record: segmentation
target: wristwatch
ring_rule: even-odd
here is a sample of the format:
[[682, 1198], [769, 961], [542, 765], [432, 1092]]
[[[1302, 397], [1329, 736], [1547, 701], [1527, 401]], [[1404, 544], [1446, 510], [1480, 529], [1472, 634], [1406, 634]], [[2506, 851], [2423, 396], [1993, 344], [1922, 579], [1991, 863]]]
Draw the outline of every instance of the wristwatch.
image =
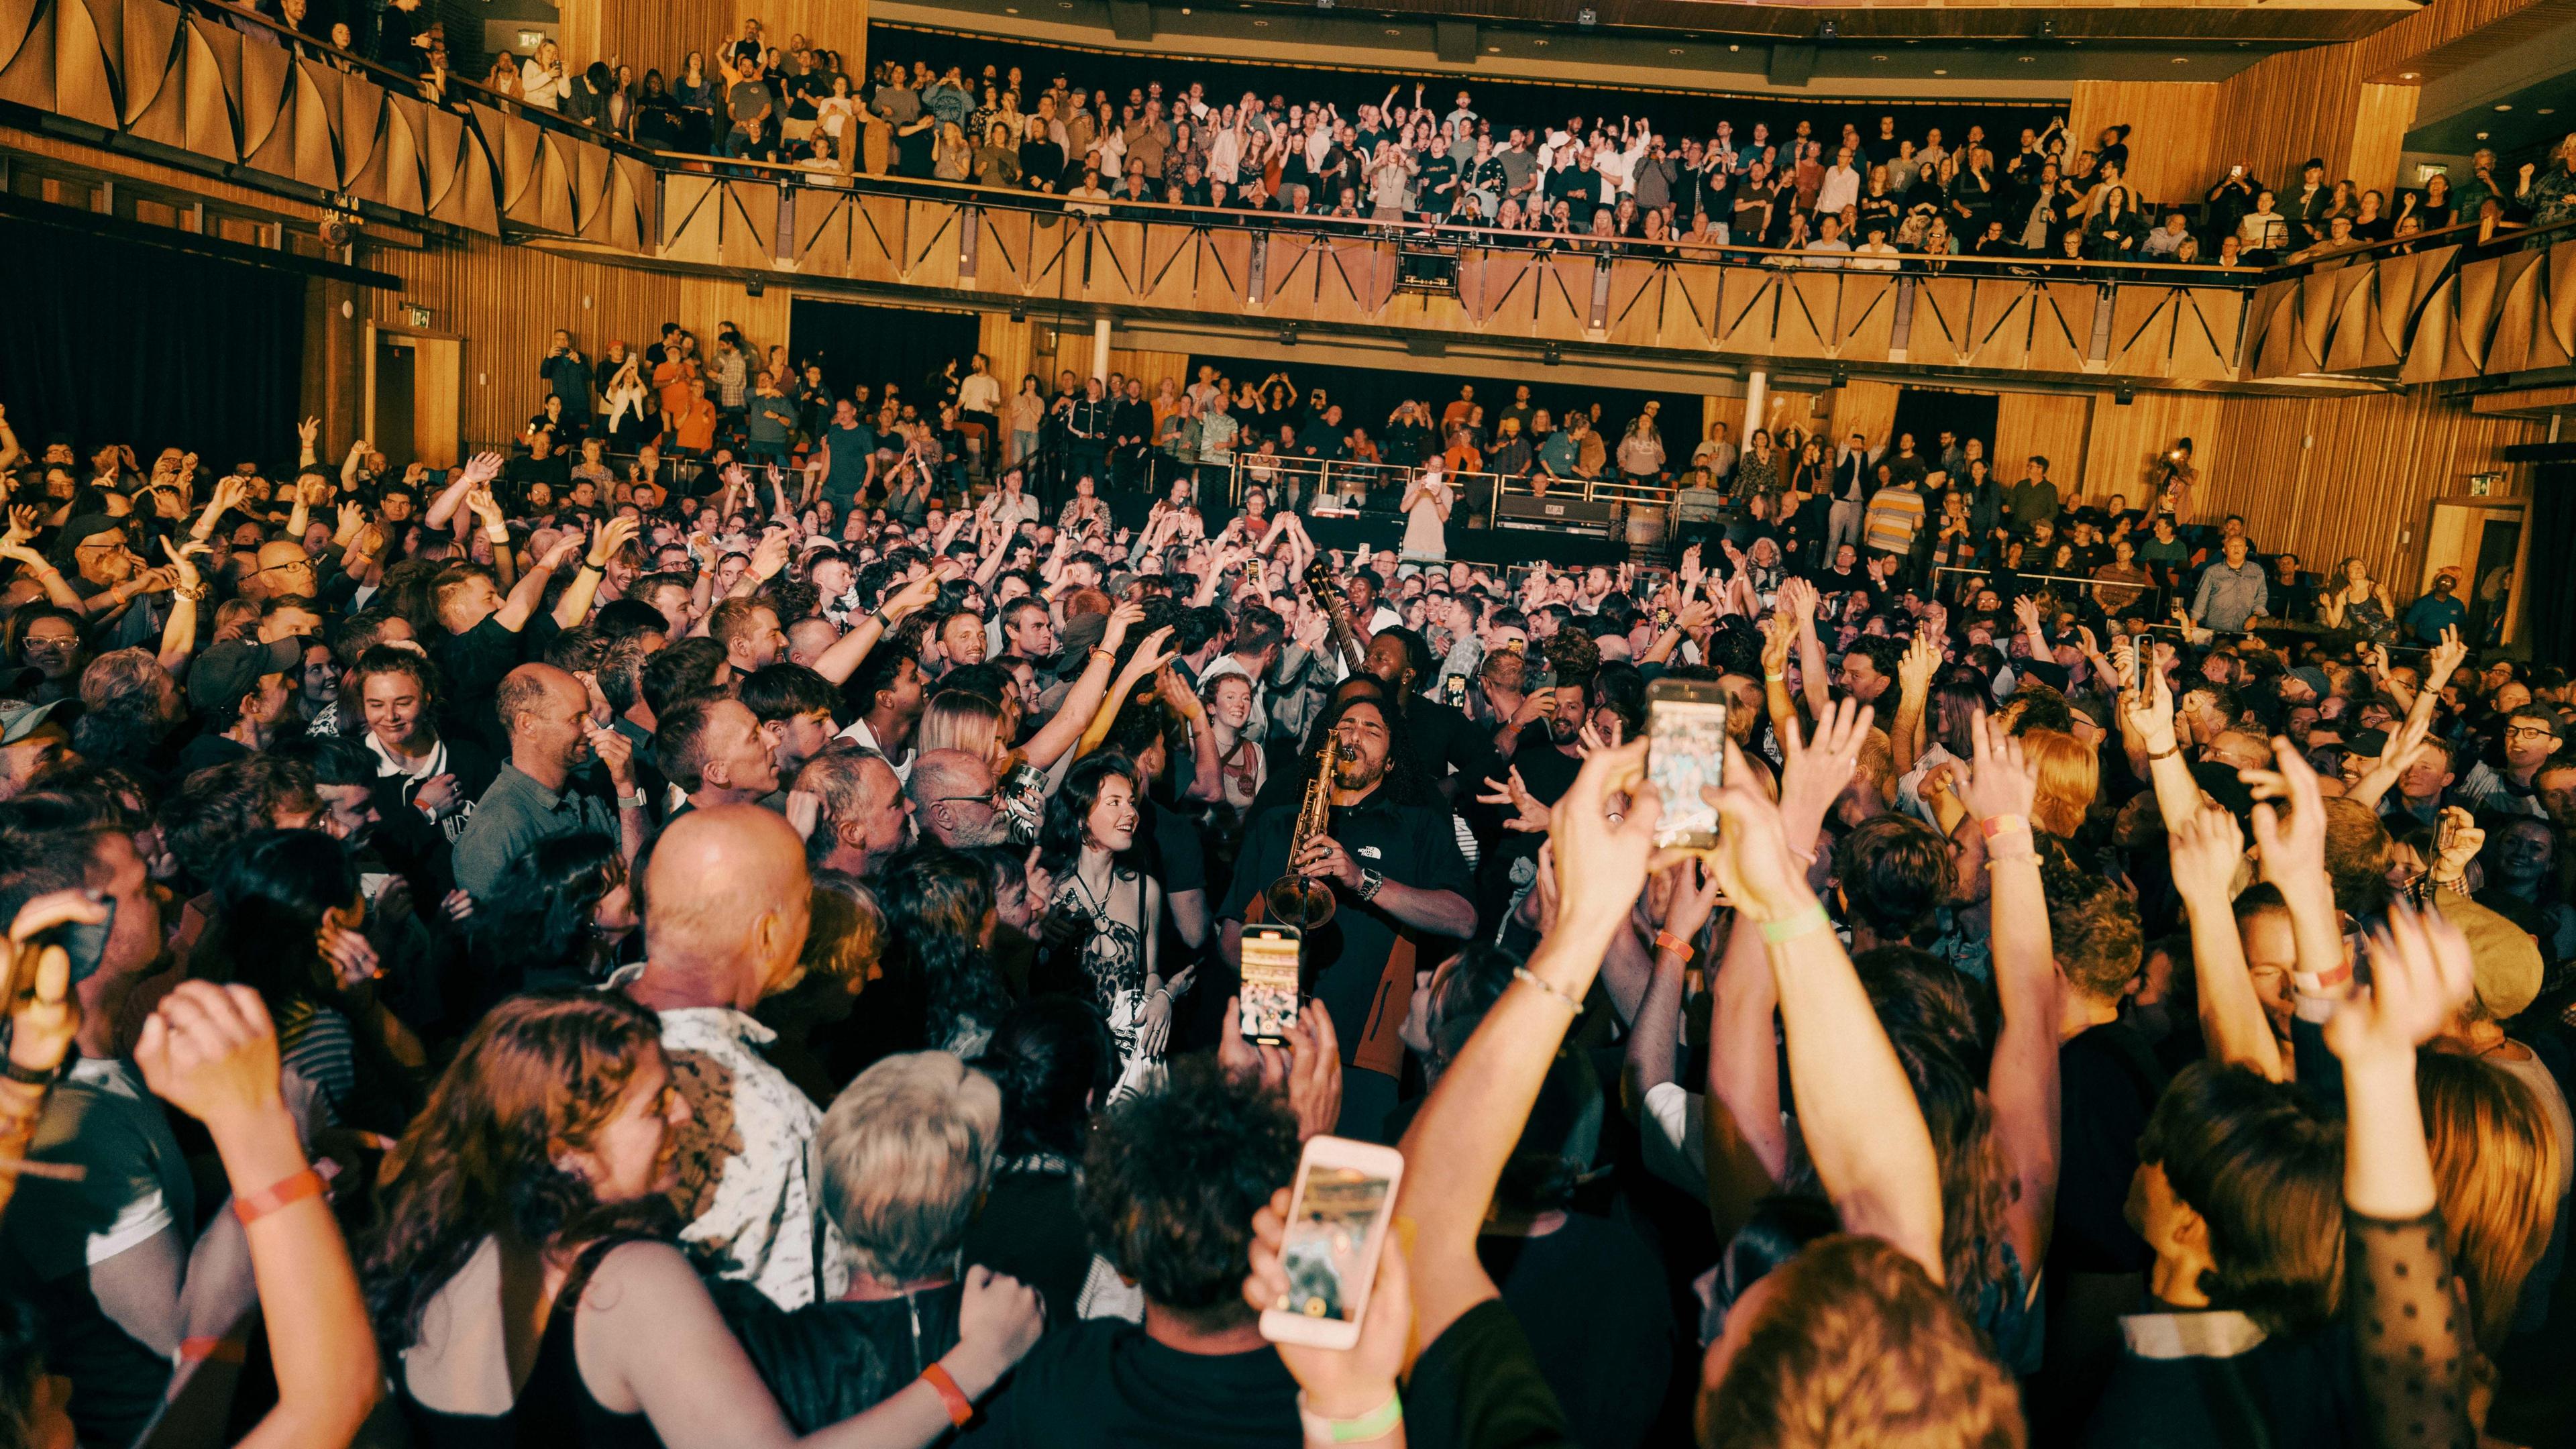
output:
[[632, 794], [621, 794], [616, 797], [616, 803], [621, 810], [643, 810], [648, 802], [648, 797], [639, 790]]
[[1372, 901], [1386, 882], [1382, 873], [1373, 869], [1363, 868], [1356, 894], [1359, 900], [1366, 902]]

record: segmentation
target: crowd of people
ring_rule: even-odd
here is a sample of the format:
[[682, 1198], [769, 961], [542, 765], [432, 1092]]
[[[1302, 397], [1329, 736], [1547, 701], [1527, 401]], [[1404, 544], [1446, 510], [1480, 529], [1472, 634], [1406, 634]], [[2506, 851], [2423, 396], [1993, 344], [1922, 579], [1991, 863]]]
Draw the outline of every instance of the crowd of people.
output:
[[[2563, 1428], [2576, 942], [2569, 674], [2472, 647], [2460, 600], [2396, 605], [2363, 571], [2292, 605], [2236, 524], [2184, 553], [2147, 553], [2194, 519], [2187, 445], [2142, 508], [2085, 516], [2034, 458], [1998, 487], [1978, 437], [1712, 440], [1693, 449], [1673, 564], [1578, 570], [1447, 562], [1434, 535], [1361, 557], [1325, 553], [1263, 488], [1174, 496], [1122, 518], [1108, 451], [1043, 504], [1018, 465], [948, 472], [915, 405], [1017, 420], [965, 359], [845, 461], [842, 441], [901, 394], [795, 368], [819, 394], [766, 413], [784, 357], [720, 337], [721, 389], [752, 373], [745, 452], [613, 470], [563, 420], [597, 420], [616, 372], [559, 338], [524, 445], [434, 470], [303, 430], [274, 457], [211, 463], [164, 440], [70, 439], [1, 412], [0, 883], [10, 1033], [0, 1097], [0, 1417], [20, 1443], [123, 1445], [163, 1430], [287, 1445], [399, 1442], [998, 1444], [2304, 1444], [2541, 1443]], [[1299, 1143], [1322, 1132], [1398, 1145], [1408, 1165], [1360, 1346], [1339, 1353], [1265, 1342]], [[1303, 942], [1301, 1012], [1281, 1045], [1247, 1040], [1236, 998], [1241, 941], [1286, 880], [1337, 903]], [[1663, 799], [1645, 777], [1659, 686], [1725, 702], [1703, 800]], [[2281, 645], [2246, 627], [2297, 607], [2320, 622]], [[1705, 810], [1716, 830], [1676, 843], [1658, 820]]]
[[[1481, 227], [1540, 248], [1605, 244], [1652, 255], [1694, 245], [1805, 253], [1782, 264], [1891, 271], [1951, 255], [2256, 269], [2472, 223], [2480, 240], [2576, 217], [2576, 134], [2543, 159], [2504, 168], [2491, 148], [2476, 150], [2462, 179], [2435, 172], [2418, 187], [2387, 190], [2333, 177], [2322, 157], [2266, 181], [2242, 161], [2191, 194], [2147, 196], [2130, 179], [2130, 126], [2072, 136], [2061, 115], [2010, 136], [1877, 116], [1875, 123], [1734, 121], [1721, 103], [1690, 107], [1686, 115], [1485, 115], [1468, 87], [1416, 81], [1345, 109], [1323, 94], [1231, 94], [1186, 69], [1115, 92], [1064, 70], [1044, 82], [1020, 65], [944, 66], [879, 57], [862, 69], [800, 34], [774, 37], [758, 20], [665, 68], [619, 56], [568, 59], [555, 39], [493, 56], [483, 87], [655, 150], [795, 165], [817, 184], [844, 184], [858, 173], [1008, 188], [1060, 197], [1064, 208], [1098, 215], [1131, 201], [1402, 224]], [[326, 15], [305, 0], [272, 0], [260, 8], [284, 27], [415, 75], [434, 98], [451, 93], [445, 27], [416, 0]]]

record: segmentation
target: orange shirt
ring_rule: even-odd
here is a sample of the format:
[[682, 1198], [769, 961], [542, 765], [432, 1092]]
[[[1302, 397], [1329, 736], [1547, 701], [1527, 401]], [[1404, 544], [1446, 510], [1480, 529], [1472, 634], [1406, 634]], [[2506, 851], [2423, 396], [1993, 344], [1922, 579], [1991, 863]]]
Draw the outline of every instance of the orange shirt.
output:
[[653, 373], [653, 384], [659, 395], [660, 408], [676, 418], [688, 411], [691, 396], [688, 386], [690, 373], [686, 363], [678, 359], [669, 359], [658, 365]]
[[672, 410], [677, 446], [684, 450], [702, 452], [712, 448], [718, 412], [710, 398], [690, 397], [681, 407]]

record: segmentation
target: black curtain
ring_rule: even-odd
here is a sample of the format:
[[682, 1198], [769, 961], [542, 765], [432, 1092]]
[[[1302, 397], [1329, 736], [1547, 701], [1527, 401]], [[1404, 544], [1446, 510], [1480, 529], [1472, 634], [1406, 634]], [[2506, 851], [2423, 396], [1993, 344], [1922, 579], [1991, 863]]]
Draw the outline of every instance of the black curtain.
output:
[[2576, 569], [2565, 566], [2539, 567], [2542, 560], [2565, 560], [2576, 556], [2576, 461], [2537, 465], [2532, 482], [2527, 557], [2532, 563], [2518, 582], [2526, 597], [2522, 616], [2534, 661], [2576, 668]]
[[962, 378], [968, 362], [979, 347], [980, 323], [976, 314], [833, 302], [800, 297], [792, 300], [790, 324], [795, 365], [820, 364], [834, 393], [845, 397], [856, 384], [872, 387], [872, 405], [882, 398], [884, 384], [897, 383], [903, 399], [920, 404], [938, 395], [925, 384], [954, 360]]
[[54, 440], [70, 442], [82, 459], [107, 442], [129, 443], [142, 463], [167, 444], [200, 454], [206, 474], [252, 459], [269, 469], [294, 460], [306, 280], [297, 274], [16, 218], [0, 219], [0, 320], [0, 398], [23, 445], [35, 453]]

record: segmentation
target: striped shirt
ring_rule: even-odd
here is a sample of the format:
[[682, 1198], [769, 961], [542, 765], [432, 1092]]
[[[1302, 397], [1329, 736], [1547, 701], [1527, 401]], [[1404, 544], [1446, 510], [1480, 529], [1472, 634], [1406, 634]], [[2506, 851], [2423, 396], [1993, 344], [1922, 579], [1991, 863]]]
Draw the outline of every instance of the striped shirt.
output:
[[1865, 546], [1873, 552], [1904, 554], [1910, 551], [1915, 537], [1925, 521], [1925, 505], [1921, 494], [1907, 486], [1892, 486], [1879, 491], [1869, 503], [1865, 515], [1863, 538]]

